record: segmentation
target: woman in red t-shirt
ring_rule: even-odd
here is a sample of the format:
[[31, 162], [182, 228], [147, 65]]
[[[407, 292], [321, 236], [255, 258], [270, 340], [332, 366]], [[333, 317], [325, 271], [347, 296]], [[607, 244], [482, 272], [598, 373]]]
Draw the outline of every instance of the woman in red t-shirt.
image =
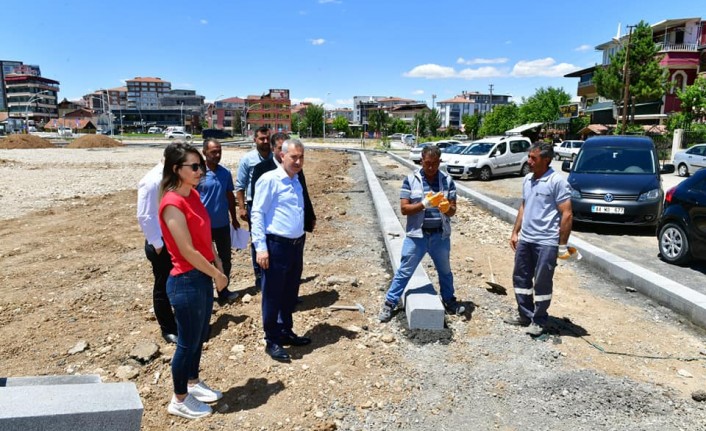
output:
[[171, 144], [165, 151], [165, 160], [161, 189], [162, 197], [159, 210], [162, 234], [173, 264], [167, 283], [167, 293], [175, 315], [178, 331], [177, 347], [172, 359], [172, 374], [174, 394], [168, 407], [168, 413], [192, 419], [209, 415], [213, 410], [205, 402], [214, 402], [222, 397], [222, 392], [211, 389], [199, 378], [199, 369], [202, 347], [208, 336], [209, 322], [213, 306], [213, 281], [219, 291], [226, 287], [228, 281], [223, 271], [212, 242], [209, 216], [195, 188], [205, 172], [204, 160], [198, 150], [188, 144]]

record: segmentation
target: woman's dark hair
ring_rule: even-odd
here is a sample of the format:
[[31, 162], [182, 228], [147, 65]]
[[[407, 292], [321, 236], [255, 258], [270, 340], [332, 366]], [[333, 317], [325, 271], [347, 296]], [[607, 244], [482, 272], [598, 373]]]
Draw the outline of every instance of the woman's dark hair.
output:
[[199, 163], [204, 166], [205, 162], [200, 152], [194, 147], [188, 144], [182, 143], [174, 143], [168, 145], [164, 152], [164, 160], [163, 177], [160, 186], [160, 196], [164, 195], [165, 191], [174, 190], [179, 186], [180, 180], [179, 176], [177, 172], [179, 166], [185, 163], [188, 154], [193, 152], [199, 159]]

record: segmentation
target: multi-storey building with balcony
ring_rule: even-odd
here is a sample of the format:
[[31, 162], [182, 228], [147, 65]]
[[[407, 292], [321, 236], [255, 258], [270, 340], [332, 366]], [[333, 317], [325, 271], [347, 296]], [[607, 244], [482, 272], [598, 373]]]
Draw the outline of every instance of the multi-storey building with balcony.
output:
[[25, 73], [12, 73], [4, 76], [4, 86], [6, 97], [6, 106], [9, 118], [25, 119], [28, 126], [36, 125], [41, 126], [58, 117], [57, 104], [57, 97], [60, 82], [39, 76], [37, 67], [36, 71], [23, 69], [18, 71]]
[[326, 118], [332, 120], [338, 117], [342, 117], [346, 119], [349, 123], [354, 121], [354, 111], [350, 108], [333, 108], [335, 109], [326, 110]]
[[242, 127], [241, 122], [241, 117], [245, 107], [245, 99], [237, 97], [232, 97], [220, 100], [217, 100], [208, 106], [208, 119], [209, 127], [229, 131], [233, 134]]
[[138, 77], [126, 81], [127, 89], [127, 105], [128, 109], [136, 109], [147, 110], [158, 109], [160, 105], [159, 102], [160, 98], [171, 91], [171, 83], [160, 78], [156, 77]]
[[[669, 114], [680, 110], [680, 102], [677, 97], [677, 90], [692, 84], [698, 75], [706, 74], [706, 22], [699, 18], [681, 18], [661, 21], [651, 26], [655, 43], [659, 47], [660, 65], [667, 70], [667, 77], [670, 84], [669, 89], [660, 100], [637, 103], [634, 108], [635, 114], [633, 119], [637, 122], [660, 123], [667, 118]], [[597, 124], [614, 124], [622, 119], [620, 111], [614, 102], [598, 96], [596, 87], [593, 82], [593, 76], [596, 69], [610, 64], [611, 57], [626, 46], [628, 39], [627, 34], [596, 46], [596, 50], [601, 51], [602, 57], [602, 64], [564, 75], [570, 78], [579, 78], [577, 94], [581, 99], [580, 110], [591, 115], [591, 122]]]
[[248, 96], [245, 101], [246, 105], [243, 121], [245, 125], [244, 129], [248, 135], [252, 135], [253, 131], [262, 126], [267, 127], [275, 132], [291, 133], [291, 103], [288, 89], [270, 89], [268, 93], [261, 96]]
[[464, 115], [484, 114], [491, 111], [494, 105], [500, 105], [509, 104], [511, 96], [498, 94], [487, 94], [476, 92], [470, 92], [464, 91], [459, 95], [455, 96], [454, 98], [440, 101], [436, 104], [441, 120], [441, 124], [442, 128], [449, 128], [462, 129], [463, 126], [462, 119]]

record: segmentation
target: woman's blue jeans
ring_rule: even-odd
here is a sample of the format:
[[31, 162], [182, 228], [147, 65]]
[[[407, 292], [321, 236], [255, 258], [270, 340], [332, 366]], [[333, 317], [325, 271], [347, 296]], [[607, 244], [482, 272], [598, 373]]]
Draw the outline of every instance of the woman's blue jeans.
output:
[[192, 270], [175, 276], [170, 275], [167, 281], [167, 293], [171, 304], [174, 309], [178, 332], [177, 347], [172, 359], [172, 376], [175, 394], [187, 394], [187, 381], [198, 379], [202, 345], [207, 339], [209, 331], [209, 322], [213, 307], [213, 283], [211, 278], [197, 269]]

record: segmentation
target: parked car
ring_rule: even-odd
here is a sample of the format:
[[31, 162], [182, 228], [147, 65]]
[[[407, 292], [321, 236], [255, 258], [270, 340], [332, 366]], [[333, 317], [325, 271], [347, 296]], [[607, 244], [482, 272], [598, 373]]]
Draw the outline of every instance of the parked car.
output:
[[465, 134], [458, 134], [451, 137], [452, 140], [457, 140], [462, 141], [467, 140], [469, 139], [467, 135]]
[[471, 145], [470, 141], [465, 143], [460, 143], [454, 144], [444, 149], [441, 156], [441, 164], [448, 163], [453, 155], [459, 154], [469, 146]]
[[554, 149], [555, 155], [555, 160], [560, 160], [565, 159], [572, 160], [575, 158], [584, 142], [585, 141], [579, 140], [567, 140], [555, 145]]
[[216, 139], [231, 139], [232, 135], [224, 130], [218, 129], [202, 129], [202, 138], [205, 139], [213, 138]]
[[150, 134], [157, 134], [162, 133], [162, 129], [161, 128], [156, 126], [153, 126], [149, 128], [147, 133]]
[[416, 143], [416, 139], [415, 135], [411, 134], [403, 134], [400, 139], [405, 145], [412, 146]]
[[662, 211], [664, 194], [661, 185], [661, 174], [674, 172], [674, 165], [667, 164], [660, 168], [657, 152], [651, 138], [632, 136], [600, 136], [590, 138], [583, 144], [572, 166], [571, 161], [563, 161], [562, 170], [569, 173], [568, 182], [572, 189], [571, 197], [574, 221], [613, 224], [646, 225], [655, 226]]
[[414, 147], [410, 150], [409, 157], [410, 160], [417, 164], [421, 163], [421, 153], [423, 148], [428, 145], [435, 145], [439, 147], [442, 152], [442, 157], [445, 150], [454, 145], [461, 143], [457, 141], [445, 140], [440, 141], [432, 142], [425, 142], [418, 145]]
[[657, 237], [661, 258], [668, 263], [680, 265], [689, 263], [692, 259], [706, 260], [706, 231], [702, 228], [703, 222], [706, 218], [706, 170], [699, 170], [676, 186], [670, 189], [665, 193], [664, 208], [657, 225]]
[[530, 168], [527, 162], [528, 158], [528, 150], [531, 145], [530, 139], [522, 136], [502, 136], [485, 138], [474, 141], [460, 153], [452, 156], [446, 166], [446, 170], [452, 177], [464, 179], [471, 178], [478, 178], [484, 181], [490, 180], [493, 176], [516, 173], [524, 176], [530, 172]]
[[176, 131], [171, 131], [169, 132], [165, 135], [167, 139], [181, 139], [186, 140], [188, 141], [192, 139], [192, 135], [184, 132], [182, 131], [174, 130]]
[[679, 151], [675, 153], [673, 163], [675, 166], [679, 176], [685, 177], [706, 166], [706, 144], [697, 144], [685, 150]]

